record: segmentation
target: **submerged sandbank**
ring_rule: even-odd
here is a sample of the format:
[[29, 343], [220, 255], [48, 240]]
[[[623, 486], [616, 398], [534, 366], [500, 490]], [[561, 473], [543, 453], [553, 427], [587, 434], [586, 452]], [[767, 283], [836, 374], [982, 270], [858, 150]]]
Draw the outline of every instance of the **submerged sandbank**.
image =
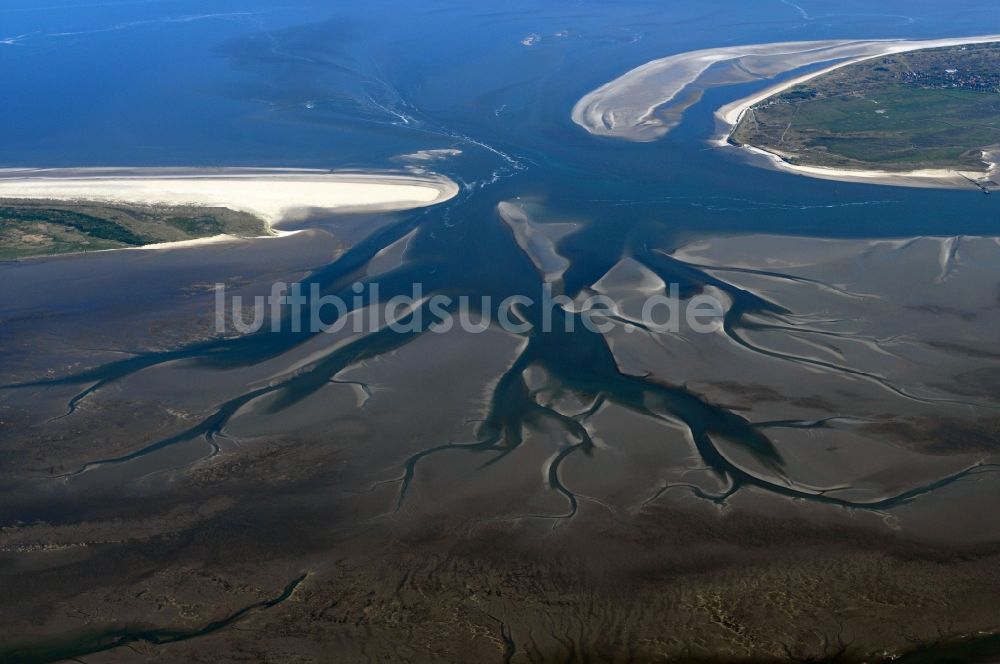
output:
[[272, 226], [291, 219], [303, 218], [316, 211], [396, 211], [433, 205], [450, 199], [458, 193], [458, 185], [444, 176], [429, 174], [413, 175], [335, 172], [303, 169], [251, 169], [82, 168], [78, 169], [0, 169], [0, 199], [17, 199], [115, 203], [139, 205], [223, 207], [257, 216]]

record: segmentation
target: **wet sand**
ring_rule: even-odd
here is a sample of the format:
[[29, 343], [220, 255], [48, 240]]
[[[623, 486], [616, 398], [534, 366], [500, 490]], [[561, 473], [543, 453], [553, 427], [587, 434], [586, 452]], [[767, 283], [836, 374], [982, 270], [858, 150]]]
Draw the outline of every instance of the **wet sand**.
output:
[[[934, 634], [938, 626], [921, 602], [952, 606], [950, 635], [988, 631], [997, 606], [995, 509], [998, 374], [983, 363], [1000, 355], [995, 343], [998, 239], [989, 237], [834, 240], [755, 235], [695, 239], [679, 247], [640, 246], [593, 279], [589, 289], [613, 300], [615, 327], [604, 335], [521, 336], [500, 331], [392, 336], [349, 331], [242, 349], [227, 361], [226, 346], [190, 325], [182, 342], [155, 321], [210, 311], [210, 295], [164, 300], [159, 314], [127, 306], [127, 288], [109, 275], [104, 291], [122, 298], [67, 343], [56, 333], [20, 364], [5, 366], [7, 385], [47, 365], [70, 377], [84, 364], [99, 370], [88, 379], [0, 391], [0, 416], [17, 426], [4, 435], [9, 514], [32, 516], [0, 532], [10, 606], [4, 616], [31, 649], [43, 638], [77, 656], [119, 637], [141, 652], [187, 661], [224, 649], [281, 651], [301, 656], [381, 654], [410, 660], [531, 659], [633, 648], [638, 659], [703, 651], [732, 658], [784, 657], [791, 643], [806, 657], [832, 656], [849, 633], [848, 659], [913, 651], [913, 644], [886, 634]], [[726, 305], [725, 325], [713, 334], [655, 333], [633, 327], [644, 299], [681, 275], [695, 276]], [[546, 220], [539, 205], [505, 203], [491, 222], [539, 279], [563, 288], [571, 262], [559, 241], [580, 228]], [[239, 267], [220, 245], [164, 254], [73, 257], [57, 261], [84, 275], [94, 261], [174, 273], [173, 293]], [[356, 267], [389, 282], [418, 263], [421, 235], [404, 224], [369, 247], [370, 232], [340, 248], [329, 238], [325, 250], [342, 257], [364, 252]], [[26, 311], [8, 316], [17, 344], [76, 323]], [[284, 275], [301, 279], [295, 258], [325, 264], [317, 230], [290, 237]], [[44, 300], [47, 263], [13, 266]], [[113, 350], [129, 348], [125, 329], [159, 329], [124, 358]], [[245, 295], [267, 287], [268, 274], [230, 282]], [[763, 595], [795, 619], [777, 621], [759, 610]], [[802, 628], [826, 636], [803, 646]], [[201, 267], [178, 271], [181, 257]], [[67, 404], [86, 391], [67, 417]], [[857, 607], [835, 615], [827, 607]]]

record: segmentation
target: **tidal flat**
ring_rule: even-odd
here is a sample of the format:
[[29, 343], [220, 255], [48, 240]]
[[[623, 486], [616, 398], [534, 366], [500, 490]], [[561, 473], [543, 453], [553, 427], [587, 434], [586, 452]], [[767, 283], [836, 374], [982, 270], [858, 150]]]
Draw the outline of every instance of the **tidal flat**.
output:
[[[1000, 587], [995, 510], [997, 378], [981, 362], [1000, 353], [988, 332], [995, 324], [997, 237], [842, 240], [755, 235], [706, 237], [632, 254], [595, 281], [594, 288], [618, 303], [611, 332], [517, 336], [500, 330], [388, 337], [381, 333], [314, 335], [227, 363], [211, 357], [241, 339], [217, 339], [194, 323], [185, 337], [143, 337], [153, 347], [120, 357], [90, 348], [114, 320], [43, 349], [20, 366], [6, 365], [0, 408], [5, 423], [4, 503], [12, 518], [0, 534], [10, 611], [2, 618], [24, 636], [5, 651], [11, 662], [102, 652], [102, 662], [139, 654], [165, 661], [196, 661], [219, 649], [247, 654], [281, 651], [306, 660], [333, 649], [345, 657], [544, 659], [574, 651], [702, 661], [780, 661], [787, 657], [868, 661], [881, 652], [910, 656], [989, 629]], [[725, 325], [713, 334], [657, 334], [630, 326], [635, 293], [655, 291], [670, 272], [699, 276], [726, 303]], [[198, 255], [201, 268], [180, 273], [192, 301], [167, 301], [163, 318], [208, 305], [196, 283], [227, 274], [222, 245], [150, 256], [150, 265]], [[412, 264], [395, 240], [369, 255], [391, 273]], [[65, 324], [42, 317], [15, 323], [15, 331]], [[53, 376], [34, 373], [64, 355], [75, 359]], [[949, 606], [948, 630], [922, 606]], [[316, 233], [307, 243], [297, 234], [279, 241], [319, 251]], [[517, 214], [509, 205], [492, 222], [501, 229]], [[956, 307], [956, 292], [983, 294]], [[539, 246], [510, 238], [518, 252]], [[761, 611], [761, 597], [783, 617]], [[244, 293], [264, 285], [247, 277]], [[122, 314], [152, 322], [147, 311]], [[583, 343], [586, 355], [565, 354]]]

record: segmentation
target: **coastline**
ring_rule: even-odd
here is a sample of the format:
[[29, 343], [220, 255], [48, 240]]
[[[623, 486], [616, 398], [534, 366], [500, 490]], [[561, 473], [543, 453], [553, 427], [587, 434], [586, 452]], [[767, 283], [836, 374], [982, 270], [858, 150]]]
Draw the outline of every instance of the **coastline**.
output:
[[938, 169], [925, 169], [893, 172], [889, 171], [854, 169], [840, 169], [825, 167], [791, 164], [780, 155], [755, 146], [733, 144], [724, 141], [721, 146], [742, 150], [756, 158], [766, 159], [766, 165], [785, 172], [814, 178], [847, 182], [876, 184], [908, 187], [946, 189], [976, 189], [988, 193], [996, 188], [988, 183], [997, 172], [997, 164], [991, 161], [991, 169], [985, 172]]
[[[128, 204], [146, 206], [180, 206], [221, 207], [253, 215], [264, 221], [271, 235], [277, 234], [273, 227], [287, 221], [300, 220], [322, 211], [358, 212], [363, 211], [398, 211], [434, 205], [452, 199], [459, 191], [458, 185], [447, 177], [434, 174], [358, 173], [302, 169], [266, 169], [244, 168], [209, 169], [179, 168], [84, 168], [66, 169], [0, 168], [0, 199], [45, 200]], [[219, 240], [212, 238], [184, 241], [185, 245]]]
[[858, 182], [911, 187], [955, 189], [977, 188], [987, 194], [997, 185], [990, 182], [998, 172], [997, 161], [988, 153], [984, 153], [984, 158], [991, 166], [985, 171], [964, 171], [949, 169], [922, 169], [907, 171], [887, 171], [864, 169], [848, 169], [792, 164], [777, 153], [755, 146], [735, 143], [731, 138], [744, 113], [753, 106], [786, 90], [841, 68], [874, 58], [892, 54], [934, 48], [1000, 41], [1000, 34], [975, 37], [903, 42], [886, 42], [884, 50], [874, 54], [848, 59], [810, 73], [770, 86], [762, 91], [722, 106], [714, 113], [718, 124], [724, 129], [709, 142], [716, 146], [743, 150], [752, 155], [765, 158], [768, 165], [778, 170], [816, 178], [848, 182]]

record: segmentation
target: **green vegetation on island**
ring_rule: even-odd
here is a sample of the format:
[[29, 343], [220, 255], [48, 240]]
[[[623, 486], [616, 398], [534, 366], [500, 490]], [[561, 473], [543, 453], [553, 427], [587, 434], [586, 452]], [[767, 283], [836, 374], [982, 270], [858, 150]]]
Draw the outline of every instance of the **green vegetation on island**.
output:
[[895, 172], [929, 169], [987, 172], [989, 165], [982, 154], [1000, 146], [1000, 43], [989, 43], [922, 50], [877, 57], [837, 69], [765, 99], [746, 110], [729, 138], [732, 143], [752, 146], [772, 152], [792, 164], [844, 169], [870, 169]]
[[268, 232], [267, 224], [253, 215], [224, 208], [124, 205], [105, 203], [86, 203], [39, 200], [9, 200], [0, 200], [0, 260], [36, 256], [141, 246], [150, 244], [188, 240], [223, 234], [247, 237], [263, 235]]

